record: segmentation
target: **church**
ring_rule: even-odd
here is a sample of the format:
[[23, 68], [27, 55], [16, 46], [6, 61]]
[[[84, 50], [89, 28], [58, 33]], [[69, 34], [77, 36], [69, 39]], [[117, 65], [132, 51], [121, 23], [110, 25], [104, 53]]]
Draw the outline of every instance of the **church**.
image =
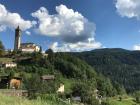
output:
[[19, 26], [15, 29], [15, 38], [14, 47], [14, 51], [20, 51], [30, 53], [35, 52], [39, 52], [41, 49], [42, 48], [34, 43], [21, 43], [21, 30]]

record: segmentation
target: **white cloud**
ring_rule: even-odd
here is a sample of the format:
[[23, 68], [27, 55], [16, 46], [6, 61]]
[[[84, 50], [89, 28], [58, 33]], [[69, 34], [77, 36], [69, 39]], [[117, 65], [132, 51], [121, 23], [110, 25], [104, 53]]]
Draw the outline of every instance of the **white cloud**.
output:
[[31, 32], [27, 31], [24, 32], [28, 35], [31, 35]]
[[[139, 20], [140, 20], [140, 0], [116, 0], [116, 7], [117, 11], [122, 17], [135, 18]], [[135, 45], [133, 46], [133, 50], [140, 50], [140, 44]], [[140, 30], [137, 31], [140, 32]]]
[[140, 0], [117, 0], [116, 3], [117, 12], [123, 17], [125, 16], [129, 18], [133, 18], [134, 17], [138, 19], [140, 19]]
[[94, 23], [89, 22], [85, 17], [81, 14], [77, 12], [73, 12], [75, 11], [71, 9], [69, 9], [64, 5], [59, 5], [61, 6], [56, 6], [56, 8], [57, 14], [51, 15], [50, 15], [45, 7], [42, 7], [37, 11], [33, 13], [32, 12], [32, 16], [38, 19], [39, 20], [38, 22], [39, 24], [38, 31], [43, 35], [54, 37], [58, 37], [62, 39], [65, 42], [73, 42], [82, 41], [88, 39], [89, 37], [93, 37], [93, 36], [95, 33], [96, 28]]
[[140, 44], [135, 45], [133, 46], [133, 50], [140, 50]]
[[20, 27], [23, 31], [30, 28], [34, 25], [35, 22], [33, 20], [33, 22], [29, 20], [25, 20], [17, 13], [13, 13], [7, 10], [5, 6], [1, 4], [0, 5], [0, 31], [4, 31], [7, 27], [10, 28], [16, 28], [19, 24]]
[[[80, 51], [92, 49], [101, 47], [101, 44], [98, 42], [96, 42], [94, 37], [95, 33], [96, 27], [94, 23], [89, 21], [80, 13], [71, 9], [68, 8], [64, 5], [59, 5], [61, 6], [56, 6], [56, 12], [58, 13], [50, 15], [48, 11], [45, 7], [41, 7], [40, 9], [33, 13], [32, 12], [32, 16], [38, 19], [38, 29], [37, 29], [40, 34], [48, 36], [57, 38], [61, 40], [61, 42], [56, 42], [51, 46], [53, 46], [52, 48], [56, 51]], [[89, 42], [89, 39], [91, 39], [93, 40]]]
[[60, 44], [57, 42], [55, 42], [50, 46], [51, 50], [52, 48], [54, 52], [75, 52], [88, 51], [94, 49], [101, 48], [102, 46], [102, 44], [98, 42], [94, 42], [94, 40], [91, 41], [89, 40], [85, 42], [70, 43], [64, 43]]
[[0, 28], [0, 32], [7, 30], [5, 29], [7, 28], [3, 25], [1, 25]]

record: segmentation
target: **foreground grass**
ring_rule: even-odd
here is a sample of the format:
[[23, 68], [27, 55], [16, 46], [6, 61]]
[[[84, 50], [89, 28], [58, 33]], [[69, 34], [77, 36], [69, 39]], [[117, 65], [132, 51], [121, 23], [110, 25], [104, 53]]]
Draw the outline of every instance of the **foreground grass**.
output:
[[40, 99], [34, 100], [29, 100], [24, 98], [14, 97], [7, 96], [0, 94], [0, 105], [70, 105], [63, 102], [56, 102], [49, 100], [44, 101]]

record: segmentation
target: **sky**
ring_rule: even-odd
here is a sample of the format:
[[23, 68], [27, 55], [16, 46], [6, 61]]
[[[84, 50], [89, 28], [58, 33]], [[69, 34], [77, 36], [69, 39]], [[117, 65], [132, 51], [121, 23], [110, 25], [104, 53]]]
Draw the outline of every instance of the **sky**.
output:
[[14, 39], [15, 31], [14, 33], [15, 28], [19, 25], [22, 31], [22, 36], [21, 43], [32, 42], [38, 45], [42, 46], [43, 50], [50, 48], [57, 52], [58, 51], [64, 51], [68, 52], [73, 51], [79, 52], [80, 51], [87, 51], [95, 49], [108, 48], [122, 48], [130, 50], [140, 50], [140, 0], [0, 0], [0, 39], [3, 43], [6, 49], [13, 49], [14, 45]]

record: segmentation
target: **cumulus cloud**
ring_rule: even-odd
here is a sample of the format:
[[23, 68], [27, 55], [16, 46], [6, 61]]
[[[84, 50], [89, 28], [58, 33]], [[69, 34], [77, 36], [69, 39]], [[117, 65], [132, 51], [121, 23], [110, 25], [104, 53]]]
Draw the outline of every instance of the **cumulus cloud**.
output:
[[1, 4], [0, 5], [0, 31], [2, 31], [6, 30], [7, 26], [9, 28], [16, 28], [19, 24], [20, 27], [23, 31], [32, 27], [35, 23], [35, 21], [25, 20], [17, 13], [13, 13], [7, 10], [5, 6]]
[[0, 28], [0, 32], [7, 30], [5, 29], [7, 28], [3, 25], [1, 25]]
[[[38, 19], [38, 28], [37, 30], [40, 34], [48, 36], [57, 38], [61, 40], [61, 44], [57, 42], [54, 43], [52, 48], [56, 51], [56, 50], [67, 51], [78, 51], [97, 48], [102, 46], [101, 45], [99, 42], [96, 42], [94, 37], [96, 28], [95, 24], [87, 19], [80, 13], [71, 9], [68, 8], [64, 5], [59, 5], [61, 6], [56, 6], [56, 14], [50, 15], [48, 11], [45, 7], [41, 7], [41, 8], [33, 13], [32, 12], [32, 16]], [[91, 40], [92, 38], [92, 41], [89, 42], [89, 38]]]
[[50, 46], [51, 50], [52, 48], [54, 52], [76, 52], [89, 51], [89, 50], [94, 49], [101, 48], [102, 46], [102, 44], [98, 42], [94, 42], [94, 40], [92, 40], [92, 42], [90, 38], [89, 40], [85, 42], [71, 43], [64, 43], [60, 44], [57, 42], [55, 42]]
[[133, 46], [133, 50], [140, 50], [140, 44], [135, 45]]
[[95, 29], [96, 31], [95, 24], [90, 22], [81, 14], [77, 12], [73, 12], [75, 11], [71, 9], [69, 9], [64, 5], [59, 5], [61, 6], [56, 6], [56, 8], [57, 14], [51, 15], [50, 15], [45, 7], [42, 7], [37, 11], [33, 13], [32, 12], [32, 16], [38, 19], [40, 24], [38, 30], [41, 34], [53, 37], [60, 37], [63, 41], [68, 42], [73, 42], [82, 41], [87, 39], [93, 35], [94, 35]]
[[133, 18], [134, 17], [138, 19], [140, 19], [140, 0], [117, 0], [116, 3], [117, 12], [123, 17], [125, 17], [125, 16], [129, 18]]
[[27, 31], [24, 32], [28, 35], [31, 35], [31, 32]]
[[[117, 11], [122, 17], [135, 18], [139, 20], [140, 20], [140, 0], [116, 0], [116, 7]], [[133, 46], [133, 50], [140, 50], [140, 44], [135, 45]], [[140, 30], [137, 31], [140, 32]]]

